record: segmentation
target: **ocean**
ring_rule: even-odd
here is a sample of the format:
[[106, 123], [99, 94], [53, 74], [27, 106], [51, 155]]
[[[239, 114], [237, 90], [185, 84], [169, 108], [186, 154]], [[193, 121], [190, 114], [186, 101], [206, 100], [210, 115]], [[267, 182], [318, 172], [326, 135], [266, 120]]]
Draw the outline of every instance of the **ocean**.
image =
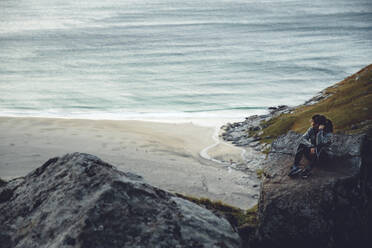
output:
[[248, 115], [266, 112], [268, 107], [282, 104], [291, 105], [301, 104], [321, 90], [341, 80], [372, 62], [372, 0], [314, 0], [310, 1], [290, 0], [187, 0], [139, 0], [107, 1], [37, 0], [0, 0], [0, 116], [25, 116], [102, 119], [181, 120], [189, 119], [220, 120], [227, 121], [243, 119]]

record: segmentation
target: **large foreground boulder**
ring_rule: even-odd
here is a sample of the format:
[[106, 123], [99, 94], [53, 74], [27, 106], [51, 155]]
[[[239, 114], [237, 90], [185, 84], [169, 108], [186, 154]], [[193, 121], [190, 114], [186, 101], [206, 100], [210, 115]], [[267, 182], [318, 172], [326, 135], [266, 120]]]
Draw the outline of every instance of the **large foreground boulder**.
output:
[[291, 165], [292, 165], [300, 134], [289, 132], [272, 143], [272, 148], [264, 165], [265, 178], [262, 183], [259, 205], [259, 220], [258, 235], [260, 247], [338, 247], [372, 247], [372, 166], [371, 159], [372, 147], [365, 135], [333, 135], [332, 151], [327, 162], [314, 168], [310, 177], [306, 179], [299, 178], [291, 178], [287, 176]]
[[209, 211], [174, 195], [144, 183], [140, 177], [136, 175], [119, 171], [112, 166], [91, 155], [76, 153], [62, 157], [50, 159], [44, 165], [22, 178], [15, 179], [0, 187], [0, 248], [17, 247], [37, 248], [44, 247], [67, 247], [98, 248], [133, 247], [240, 247], [240, 239], [238, 235], [226, 220], [218, 217]]

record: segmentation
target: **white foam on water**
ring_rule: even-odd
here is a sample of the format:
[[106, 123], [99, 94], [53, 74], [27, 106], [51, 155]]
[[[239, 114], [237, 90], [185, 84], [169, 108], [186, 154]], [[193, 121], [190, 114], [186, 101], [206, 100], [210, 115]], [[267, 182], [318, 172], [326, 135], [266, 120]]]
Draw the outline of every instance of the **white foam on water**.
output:
[[212, 112], [195, 112], [191, 113], [181, 112], [169, 112], [147, 113], [138, 113], [134, 112], [130, 113], [126, 112], [103, 112], [71, 111], [65, 112], [67, 111], [48, 109], [50, 110], [38, 111], [27, 110], [19, 111], [0, 111], [0, 116], [7, 117], [27, 117], [50, 118], [78, 119], [99, 120], [132, 120], [156, 122], [169, 123], [191, 123], [195, 125], [219, 128], [223, 125], [229, 122], [234, 122], [243, 121], [245, 117], [256, 114], [262, 114], [267, 113], [267, 110], [261, 110], [263, 109], [237, 112], [222, 111]]

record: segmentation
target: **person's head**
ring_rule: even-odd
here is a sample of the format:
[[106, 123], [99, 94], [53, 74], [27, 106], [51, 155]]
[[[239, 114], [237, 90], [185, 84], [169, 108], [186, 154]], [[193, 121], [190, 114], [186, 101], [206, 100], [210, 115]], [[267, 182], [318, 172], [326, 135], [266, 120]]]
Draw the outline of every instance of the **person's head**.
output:
[[317, 114], [313, 116], [312, 116], [311, 120], [312, 126], [313, 128], [318, 129], [319, 125], [325, 125], [326, 121], [326, 117], [322, 115]]

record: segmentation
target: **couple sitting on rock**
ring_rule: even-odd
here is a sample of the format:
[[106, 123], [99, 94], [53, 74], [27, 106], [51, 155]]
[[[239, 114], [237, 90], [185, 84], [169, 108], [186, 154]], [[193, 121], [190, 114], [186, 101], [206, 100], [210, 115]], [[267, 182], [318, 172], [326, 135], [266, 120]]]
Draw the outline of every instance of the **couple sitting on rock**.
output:
[[[331, 121], [322, 115], [314, 115], [311, 120], [311, 126], [302, 137], [299, 145], [296, 152], [294, 163], [288, 175], [292, 177], [295, 176], [300, 175], [304, 178], [308, 177], [313, 166], [317, 164], [321, 163], [325, 161], [331, 140], [330, 135], [333, 131], [333, 126]], [[299, 168], [299, 164], [304, 154], [310, 162], [304, 169]]]

